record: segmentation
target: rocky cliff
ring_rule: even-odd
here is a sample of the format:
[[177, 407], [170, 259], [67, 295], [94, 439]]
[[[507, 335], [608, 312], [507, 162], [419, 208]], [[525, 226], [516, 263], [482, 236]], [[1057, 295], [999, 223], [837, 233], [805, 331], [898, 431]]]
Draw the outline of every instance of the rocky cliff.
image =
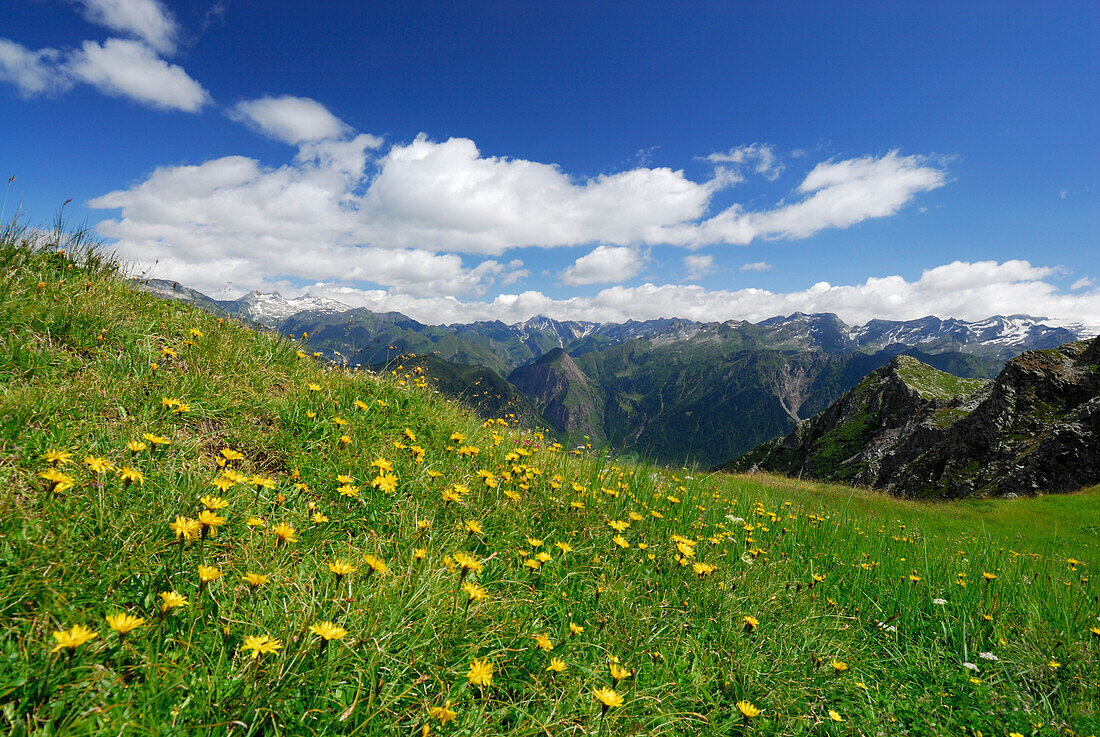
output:
[[764, 443], [723, 468], [730, 470], [760, 469], [824, 480], [869, 485], [901, 496], [950, 498], [1069, 491], [1100, 482], [1100, 338], [1025, 353], [1010, 361], [992, 383], [959, 379], [904, 356], [895, 357], [887, 366], [872, 373], [823, 412], [799, 424], [789, 436]]
[[584, 435], [595, 441], [604, 440], [603, 421], [606, 396], [577, 365], [570, 355], [560, 348], [554, 348], [534, 363], [518, 368], [509, 375], [508, 381], [534, 402], [543, 416], [575, 442], [582, 442]]

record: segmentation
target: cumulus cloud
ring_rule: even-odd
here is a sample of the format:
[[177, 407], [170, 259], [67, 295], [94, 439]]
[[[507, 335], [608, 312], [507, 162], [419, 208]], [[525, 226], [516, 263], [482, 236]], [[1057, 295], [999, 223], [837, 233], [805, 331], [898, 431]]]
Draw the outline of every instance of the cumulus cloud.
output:
[[269, 137], [294, 145], [309, 141], [341, 138], [350, 132], [350, 128], [318, 102], [310, 98], [288, 96], [266, 97], [240, 102], [229, 111], [230, 117], [250, 125]]
[[[355, 290], [374, 283], [407, 297], [478, 295], [495, 286], [516, 283], [528, 274], [520, 263], [499, 258], [513, 248], [587, 246], [592, 249], [559, 275], [565, 285], [622, 282], [641, 273], [646, 246], [664, 244], [692, 247], [717, 243], [747, 243], [758, 237], [803, 237], [826, 227], [840, 227], [895, 211], [920, 191], [942, 185], [944, 173], [919, 157], [891, 155], [819, 163], [802, 182], [796, 203], [748, 213], [735, 206], [711, 216], [711, 197], [732, 182], [725, 173], [697, 183], [673, 168], [640, 168], [587, 178], [574, 178], [552, 164], [482, 154], [471, 139], [429, 140], [425, 135], [384, 148], [381, 137], [354, 133], [319, 103], [305, 98], [281, 97], [248, 101], [237, 106], [234, 115], [280, 140], [297, 144], [297, 154], [283, 166], [267, 166], [247, 157], [228, 156], [196, 165], [161, 167], [138, 185], [93, 199], [91, 207], [121, 210], [120, 215], [97, 225], [100, 235], [117, 240], [120, 251], [143, 265], [159, 259], [158, 272], [205, 289], [233, 282], [235, 290], [268, 289], [272, 283], [313, 281]], [[714, 267], [712, 257], [692, 255], [683, 262], [695, 277]], [[467, 264], [459, 254], [473, 255]]]
[[724, 165], [732, 164], [742, 165], [763, 176], [770, 181], [775, 181], [784, 170], [784, 166], [780, 161], [771, 145], [758, 143], [738, 147], [725, 152], [714, 152], [702, 158], [712, 163]]
[[178, 65], [170, 64], [159, 58], [151, 48], [142, 42], [122, 39], [109, 39], [101, 45], [93, 41], [85, 41], [81, 49], [73, 53], [68, 63], [69, 70], [76, 77], [109, 95], [126, 97], [158, 109], [196, 112], [211, 100], [208, 93]]
[[698, 183], [669, 168], [642, 168], [575, 181], [554, 165], [524, 160], [482, 155], [473, 141], [459, 137], [436, 143], [422, 135], [410, 143], [394, 145], [378, 163], [378, 170], [361, 205], [365, 233], [371, 242], [396, 247], [425, 243], [440, 249], [497, 255], [512, 248], [586, 245], [594, 242], [619, 245], [662, 242], [665, 226], [693, 220], [704, 215], [712, 194], [721, 186], [717, 179]]
[[759, 271], [757, 272], [772, 270], [773, 265], [763, 261], [758, 262], [751, 262], [743, 264], [739, 269], [741, 271]]
[[22, 95], [27, 97], [64, 91], [72, 86], [72, 79], [62, 65], [62, 53], [55, 49], [32, 50], [7, 39], [0, 39], [0, 79], [14, 84]]
[[175, 51], [180, 29], [171, 12], [156, 0], [80, 0], [86, 19], [93, 23], [127, 34], [135, 36], [162, 54], [171, 54]]
[[598, 283], [621, 282], [630, 279], [639, 273], [644, 263], [644, 258], [635, 248], [627, 247], [599, 246], [586, 255], [579, 258], [559, 275], [565, 285], [576, 286]]
[[417, 298], [410, 295], [392, 295], [381, 290], [360, 291], [346, 288], [340, 294], [319, 292], [354, 305], [376, 310], [396, 310], [427, 323], [445, 323], [489, 319], [516, 322], [540, 314], [563, 320], [617, 321], [680, 317], [703, 321], [742, 320], [757, 321], [794, 312], [834, 312], [851, 325], [862, 324], [873, 318], [905, 320], [931, 315], [977, 320], [996, 314], [1029, 314], [1048, 318], [1052, 324], [1081, 324], [1094, 333], [1100, 333], [1100, 290], [1068, 294], [1049, 281], [1060, 269], [1011, 260], [1002, 262], [956, 262], [928, 269], [914, 282], [897, 275], [872, 278], [854, 285], [832, 285], [824, 281], [798, 291], [782, 293], [759, 289], [707, 290], [699, 286], [644, 284], [636, 287], [612, 286], [591, 297], [553, 299], [537, 291], [498, 295], [490, 301], [461, 301], [452, 297]]
[[710, 255], [705, 255], [691, 254], [683, 258], [683, 263], [689, 279], [698, 279], [712, 272], [713, 268], [714, 257]]
[[157, 168], [147, 180], [132, 189], [109, 193], [88, 203], [95, 208], [121, 208], [124, 218], [100, 222], [96, 228], [105, 237], [118, 240], [115, 246], [121, 256], [141, 267], [156, 264], [152, 275], [175, 279], [214, 292], [230, 284], [234, 291], [269, 290], [271, 285], [288, 279], [351, 283], [366, 282], [387, 286], [395, 293], [424, 296], [440, 294], [479, 295], [493, 282], [510, 283], [526, 274], [518, 260], [504, 263], [489, 259], [468, 269], [460, 256], [415, 248], [379, 249], [356, 240], [357, 214], [345, 206], [348, 194], [362, 178], [368, 151], [379, 143], [374, 137], [362, 135], [348, 141], [305, 144], [294, 163], [278, 168], [263, 167], [255, 160], [238, 156], [223, 157], [199, 165]]
[[804, 197], [799, 201], [763, 211], [746, 211], [737, 204], [698, 224], [686, 224], [666, 229], [670, 242], [696, 247], [716, 243], [747, 244], [758, 238], [772, 239], [781, 238], [796, 239], [807, 238], [827, 228], [846, 228], [868, 219], [892, 216], [918, 194], [942, 187], [946, 181], [946, 171], [924, 157], [900, 155], [896, 150], [881, 157], [868, 156], [854, 159], [818, 163], [797, 189]]

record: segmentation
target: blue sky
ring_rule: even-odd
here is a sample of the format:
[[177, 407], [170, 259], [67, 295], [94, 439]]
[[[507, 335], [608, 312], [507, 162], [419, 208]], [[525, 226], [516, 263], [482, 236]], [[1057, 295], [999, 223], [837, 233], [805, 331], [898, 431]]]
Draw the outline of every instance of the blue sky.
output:
[[0, 173], [18, 177], [7, 189], [7, 215], [19, 206], [30, 223], [48, 223], [66, 198], [69, 217], [88, 224], [139, 272], [175, 279], [222, 298], [254, 289], [331, 297], [355, 306], [399, 310], [429, 322], [532, 316], [608, 320], [665, 316], [756, 320], [797, 310], [835, 312], [848, 321], [1027, 313], [1100, 327], [1098, 170], [1100, 6], [1093, 3], [689, 3], [381, 3], [110, 0], [8, 0], [0, 5]]

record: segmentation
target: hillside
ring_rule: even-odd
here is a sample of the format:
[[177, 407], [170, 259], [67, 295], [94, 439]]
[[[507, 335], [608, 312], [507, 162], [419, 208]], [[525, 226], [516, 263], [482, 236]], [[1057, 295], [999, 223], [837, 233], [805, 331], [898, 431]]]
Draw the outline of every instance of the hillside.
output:
[[903, 356], [868, 377], [820, 414], [801, 424], [789, 436], [764, 443], [726, 466], [731, 470], [760, 469], [813, 478], [863, 484], [906, 496], [954, 498], [975, 495], [1010, 495], [1073, 491], [1100, 482], [1100, 338], [1041, 351], [1030, 351], [1010, 361], [992, 383], [957, 378]]
[[564, 452], [544, 436], [480, 419], [420, 386], [416, 371], [383, 375], [341, 369], [314, 360], [302, 345], [193, 308], [134, 291], [101, 254], [79, 241], [39, 242], [9, 229], [0, 241], [0, 725], [11, 734], [107, 735], [710, 734], [1090, 734], [1100, 729], [1100, 634], [1095, 603], [1100, 583], [1073, 551], [1046, 540], [1040, 553], [996, 530], [927, 534], [885, 505], [835, 503], [733, 477], [686, 476], [651, 466], [615, 466], [599, 455]]

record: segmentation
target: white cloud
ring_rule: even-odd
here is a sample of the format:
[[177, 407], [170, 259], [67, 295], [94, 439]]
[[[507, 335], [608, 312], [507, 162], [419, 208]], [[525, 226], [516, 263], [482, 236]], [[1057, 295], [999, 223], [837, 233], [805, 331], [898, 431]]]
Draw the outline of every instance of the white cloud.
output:
[[265, 135], [295, 146], [303, 142], [342, 138], [350, 132], [350, 128], [318, 102], [311, 98], [288, 96], [267, 97], [239, 102], [229, 113], [234, 120], [248, 123]]
[[156, 0], [80, 0], [87, 20], [114, 30], [132, 35], [144, 41], [152, 48], [163, 54], [170, 54], [174, 52], [179, 34], [179, 27], [171, 12]]
[[1060, 270], [1016, 260], [1001, 262], [954, 262], [924, 271], [919, 279], [910, 282], [899, 276], [871, 277], [861, 284], [837, 285], [821, 282], [799, 291], [779, 293], [759, 289], [709, 290], [694, 285], [642, 285], [635, 287], [613, 286], [593, 296], [556, 300], [536, 291], [497, 295], [493, 300], [464, 302], [452, 297], [417, 298], [410, 295], [392, 295], [382, 291], [343, 290], [336, 299], [378, 311], [395, 310], [427, 323], [446, 323], [488, 319], [516, 322], [540, 314], [563, 320], [619, 321], [679, 317], [703, 321], [742, 320], [755, 321], [796, 312], [833, 312], [853, 326], [875, 318], [905, 320], [931, 315], [977, 320], [996, 314], [1029, 314], [1048, 318], [1052, 324], [1082, 324], [1094, 334], [1100, 333], [1100, 290], [1066, 295], [1048, 280]]
[[58, 50], [54, 49], [31, 50], [15, 42], [5, 39], [0, 39], [0, 79], [14, 84], [25, 97], [64, 91], [72, 86], [72, 80], [61, 64], [62, 56]]
[[394, 293], [424, 296], [440, 294], [479, 295], [492, 283], [508, 284], [527, 274], [518, 259], [505, 264], [490, 259], [468, 269], [460, 256], [415, 248], [385, 249], [360, 245], [355, 236], [357, 214], [345, 207], [348, 193], [363, 177], [367, 150], [377, 145], [376, 139], [365, 134], [348, 141], [306, 144], [294, 163], [272, 170], [249, 158], [234, 156], [209, 161], [200, 165], [158, 168], [146, 181], [131, 189], [110, 193], [88, 203], [93, 208], [122, 208], [124, 218], [98, 223], [99, 234], [119, 241], [114, 246], [122, 257], [142, 267], [156, 263], [154, 275], [175, 279], [203, 290], [220, 291], [228, 285], [237, 293], [254, 289], [266, 290], [287, 279], [350, 283], [370, 282], [391, 288]]
[[770, 181], [775, 181], [785, 168], [776, 155], [772, 146], [767, 144], [756, 143], [749, 145], [737, 147], [726, 152], [714, 152], [702, 158], [716, 164], [728, 164], [747, 165], [755, 172], [762, 175]]
[[565, 285], [576, 286], [598, 283], [621, 282], [630, 279], [639, 273], [644, 263], [644, 258], [636, 249], [629, 247], [598, 246], [588, 254], [579, 258], [559, 275]]
[[771, 270], [774, 266], [763, 261], [758, 262], [751, 262], [743, 264], [739, 269], [741, 271], [755, 271], [759, 272]]
[[946, 173], [920, 156], [901, 156], [896, 150], [878, 158], [869, 156], [855, 159], [819, 163], [808, 175], [797, 190], [806, 197], [799, 201], [763, 211], [747, 212], [739, 205], [734, 205], [704, 222], [668, 228], [669, 241], [692, 247], [716, 243], [747, 244], [758, 238], [807, 238], [827, 228], [846, 228], [865, 220], [893, 215], [917, 194], [944, 186]]
[[1093, 286], [1095, 283], [1094, 279], [1087, 277], [1081, 277], [1072, 284], [1071, 290], [1075, 291]]
[[712, 194], [720, 185], [718, 180], [697, 183], [668, 168], [643, 168], [577, 181], [562, 172], [557, 166], [525, 160], [482, 156], [473, 141], [459, 137], [436, 143], [421, 135], [409, 144], [393, 146], [378, 163], [379, 169], [361, 205], [364, 233], [372, 243], [396, 247], [423, 244], [439, 249], [498, 255], [512, 248], [586, 245], [594, 242], [619, 245], [662, 242], [665, 227], [703, 217]]
[[109, 39], [101, 45], [93, 41], [85, 41], [82, 48], [72, 54], [68, 66], [72, 74], [109, 95], [126, 97], [158, 109], [173, 109], [188, 112], [196, 112], [211, 100], [206, 90], [179, 66], [170, 64], [159, 58], [150, 47], [141, 42], [121, 39]]
[[[645, 246], [664, 243], [693, 247], [710, 243], [746, 243], [757, 237], [778, 237], [782, 231], [807, 235], [831, 224], [838, 227], [896, 209], [922, 187], [937, 186], [944, 174], [916, 157], [863, 158], [817, 165], [803, 183], [803, 200], [771, 210], [741, 213], [736, 206], [708, 219], [711, 196], [729, 183], [722, 175], [698, 183], [669, 168], [641, 168], [585, 179], [573, 179], [555, 165], [482, 155], [468, 138], [434, 142], [424, 136], [380, 150], [382, 139], [366, 134], [354, 136], [322, 106], [310, 100], [299, 117], [296, 105], [251, 108], [248, 119], [286, 140], [299, 140], [297, 156], [283, 166], [269, 167], [247, 157], [229, 156], [196, 165], [161, 167], [136, 186], [93, 199], [91, 207], [122, 210], [120, 216], [97, 225], [100, 235], [118, 240], [118, 250], [137, 263], [150, 264], [159, 258], [158, 272], [202, 289], [264, 290], [281, 281], [322, 283], [352, 289], [375, 283], [410, 298], [484, 294], [493, 285], [516, 283], [528, 274], [521, 264], [493, 258], [520, 247], [588, 246], [593, 249], [561, 273], [562, 282], [575, 286], [634, 278], [643, 268]], [[683, 262], [696, 275], [713, 266], [712, 257], [693, 256]], [[862, 202], [858, 198], [876, 187], [893, 193]], [[458, 254], [477, 256], [467, 264]], [[816, 198], [835, 200], [838, 204], [818, 203]]]
[[683, 263], [687, 273], [687, 278], [692, 279], [698, 279], [712, 272], [713, 268], [714, 257], [710, 255], [701, 255], [693, 254], [683, 257]]

